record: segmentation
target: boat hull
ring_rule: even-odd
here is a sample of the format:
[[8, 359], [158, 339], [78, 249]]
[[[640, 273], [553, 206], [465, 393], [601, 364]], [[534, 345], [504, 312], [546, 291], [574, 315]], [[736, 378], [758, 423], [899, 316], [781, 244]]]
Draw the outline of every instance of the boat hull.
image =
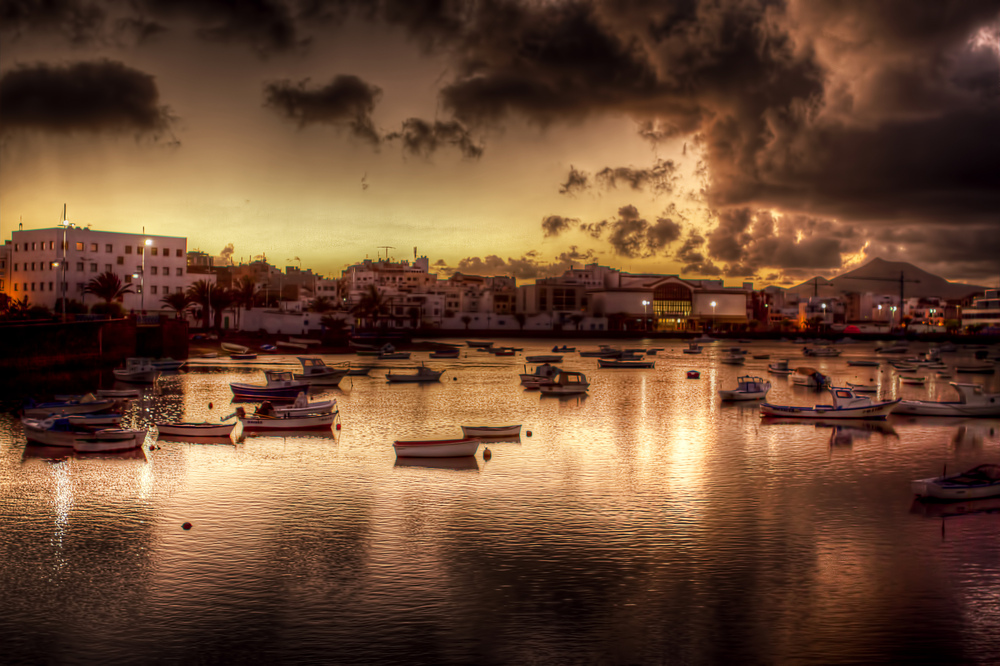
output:
[[236, 424], [235, 423], [225, 424], [195, 423], [157, 423], [157, 430], [159, 435], [191, 437], [225, 437], [230, 435]]
[[75, 403], [43, 403], [25, 408], [23, 414], [29, 417], [43, 417], [53, 414], [64, 414], [68, 415], [77, 414], [92, 414], [101, 412], [114, 407], [115, 401], [110, 399], [87, 402]]
[[1000, 404], [972, 405], [956, 402], [952, 403], [946, 402], [920, 401], [902, 400], [893, 410], [893, 414], [913, 416], [969, 417], [991, 417], [1000, 416]]
[[900, 401], [898, 399], [881, 403], [876, 403], [866, 406], [853, 408], [849, 407], [835, 408], [831, 406], [803, 407], [775, 405], [764, 403], [760, 405], [761, 417], [784, 417], [830, 419], [884, 419]]
[[520, 435], [521, 425], [513, 425], [509, 426], [461, 426], [464, 436], [468, 438], [477, 437], [511, 437]]
[[298, 386], [274, 387], [263, 387], [241, 384], [231, 384], [231, 389], [235, 398], [242, 399], [248, 399], [252, 401], [263, 400], [294, 400], [300, 393], [308, 390], [308, 384], [303, 383]]
[[85, 453], [98, 453], [124, 451], [141, 447], [147, 434], [145, 430], [124, 430], [120, 431], [100, 431], [94, 435], [76, 439], [73, 445], [74, 451]]
[[524, 360], [528, 363], [559, 363], [563, 361], [563, 355], [535, 355], [533, 356], [526, 356]]
[[736, 389], [732, 390], [720, 390], [719, 394], [722, 400], [731, 401], [749, 401], [758, 400], [766, 398], [768, 391], [742, 391]]
[[293, 377], [297, 380], [307, 382], [313, 385], [323, 385], [334, 386], [339, 385], [340, 381], [350, 372], [346, 369], [332, 369], [328, 372], [314, 373], [293, 373]]
[[979, 499], [1000, 496], [1000, 482], [996, 481], [991, 483], [975, 484], [959, 484], [949, 483], [946, 479], [934, 478], [911, 481], [911, 489], [918, 497], [945, 500], [962, 500]]
[[459, 440], [400, 441], [394, 442], [393, 447], [397, 457], [410, 458], [448, 458], [466, 456], [474, 456], [477, 452], [481, 440], [474, 438], [467, 438]]
[[655, 362], [649, 361], [624, 361], [605, 359], [599, 359], [598, 364], [599, 368], [640, 368], [647, 369], [655, 367]]
[[154, 383], [159, 376], [160, 371], [155, 369], [140, 371], [131, 371], [119, 369], [114, 369], [113, 372], [116, 379], [120, 381], [132, 383]]
[[276, 431], [306, 431], [315, 430], [319, 431], [330, 430], [337, 413], [332, 413], [303, 416], [295, 416], [272, 418], [262, 418], [254, 416], [242, 417], [238, 419], [242, 424], [244, 433]]

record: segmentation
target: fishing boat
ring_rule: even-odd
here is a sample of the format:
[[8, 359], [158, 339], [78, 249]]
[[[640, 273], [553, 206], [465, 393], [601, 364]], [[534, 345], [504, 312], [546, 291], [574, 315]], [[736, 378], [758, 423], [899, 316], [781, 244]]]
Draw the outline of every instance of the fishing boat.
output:
[[612, 359], [598, 358], [598, 368], [640, 368], [647, 369], [655, 367], [656, 362], [638, 359]]
[[600, 345], [598, 349], [594, 350], [583, 350], [579, 352], [580, 357], [607, 358], [617, 358], [622, 354], [621, 350], [612, 347], [608, 345]]
[[429, 358], [440, 359], [450, 359], [459, 358], [460, 353], [460, 349], [454, 348], [456, 349], [440, 350], [434, 351], [429, 354]]
[[540, 384], [548, 381], [555, 377], [561, 371], [558, 367], [548, 364], [543, 364], [536, 367], [530, 374], [525, 366], [525, 372], [519, 375], [521, 384], [531, 388], [536, 388]]
[[790, 376], [792, 383], [801, 386], [820, 388], [829, 385], [831, 379], [811, 367], [797, 367]]
[[949, 382], [950, 386], [954, 387], [959, 396], [958, 401], [948, 402], [913, 400], [902, 400], [893, 410], [894, 414], [921, 416], [974, 417], [991, 417], [1000, 416], [1000, 393], [986, 393], [981, 385], [968, 383]]
[[398, 373], [394, 374], [391, 370], [386, 374], [386, 380], [390, 383], [411, 383], [434, 382], [439, 381], [444, 371], [436, 371], [424, 366], [419, 366], [414, 373], [404, 374], [406, 373]]
[[151, 359], [143, 357], [128, 357], [123, 368], [114, 368], [113, 373], [117, 380], [132, 383], [153, 383], [158, 378], [160, 371], [153, 366]]
[[468, 456], [473, 456], [477, 453], [480, 442], [480, 438], [469, 438], [437, 440], [397, 440], [392, 444], [397, 457], [414, 457], [446, 458]]
[[682, 350], [682, 353], [687, 354], [701, 354], [702, 352], [701, 346], [696, 342], [692, 342], [688, 344], [688, 347]]
[[980, 363], [968, 363], [956, 364], [955, 371], [960, 373], [975, 374], [994, 374], [995, 368], [993, 364], [988, 362], [984, 362]]
[[233, 353], [240, 354], [249, 352], [249, 348], [243, 345], [233, 343], [223, 342], [219, 344], [223, 350], [231, 354]]
[[830, 347], [819, 347], [811, 348], [807, 347], [803, 349], [803, 354], [807, 356], [822, 357], [834, 357], [838, 356], [843, 352]]
[[532, 355], [524, 357], [527, 363], [559, 363], [563, 361], [563, 355], [547, 354], [541, 355]]
[[[122, 433], [137, 433], [141, 431], [124, 431], [113, 428], [88, 428], [70, 422], [69, 418], [61, 416], [50, 416], [43, 419], [24, 417], [21, 420], [25, 436], [28, 441], [50, 446], [74, 447], [77, 441], [81, 439], [95, 438], [99, 433], [109, 433], [101, 436], [109, 438], [126, 438]], [[146, 431], [142, 431], [143, 437]]]
[[768, 364], [768, 372], [780, 375], [789, 375], [793, 373], [792, 369], [788, 367], [789, 360], [785, 359], [781, 359]]
[[73, 443], [74, 451], [84, 453], [99, 453], [123, 451], [139, 448], [143, 445], [147, 432], [143, 430], [119, 429], [106, 429], [75, 439]]
[[305, 431], [314, 430], [321, 431], [330, 429], [338, 415], [335, 410], [327, 413], [298, 415], [292, 414], [271, 414], [255, 412], [251, 414], [247, 414], [243, 407], [238, 407], [235, 414], [243, 427], [243, 433], [278, 431]]
[[348, 368], [327, 366], [321, 358], [315, 357], [297, 357], [302, 367], [302, 373], [293, 373], [293, 377], [297, 380], [304, 381], [316, 385], [330, 385], [334, 386], [338, 385], [342, 378], [348, 374]]
[[847, 382], [847, 385], [853, 390], [858, 393], [877, 393], [878, 389], [878, 385], [874, 382], [864, 383]]
[[358, 366], [356, 367], [349, 364], [348, 363], [347, 376], [367, 376], [370, 372], [373, 366]]
[[248, 352], [246, 353], [236, 353], [230, 354], [230, 359], [235, 360], [253, 360], [257, 358], [257, 354], [252, 352]]
[[37, 403], [29, 399], [23, 407], [23, 415], [30, 417], [43, 417], [53, 414], [61, 414], [65, 415], [76, 414], [91, 414], [109, 410], [114, 406], [116, 401], [112, 399], [99, 399], [92, 394], [87, 394], [78, 400], [56, 401]]
[[562, 353], [569, 353], [577, 351], [575, 347], [569, 347], [565, 345], [559, 346], [557, 345], [552, 348], [551, 352]]
[[323, 401], [319, 401], [309, 402], [307, 397], [304, 393], [300, 393], [295, 402], [289, 406], [277, 406], [273, 408], [276, 415], [284, 415], [299, 416], [309, 414], [322, 414], [337, 411], [337, 403], [336, 399], [331, 399]]
[[1000, 465], [994, 464], [983, 464], [962, 473], [912, 481], [911, 486], [912, 491], [919, 497], [924, 498], [950, 500], [964, 500], [986, 498], [1000, 495]]
[[521, 425], [511, 425], [507, 426], [461, 426], [464, 437], [469, 438], [475, 437], [484, 438], [490, 438], [513, 437], [520, 435]]
[[876, 353], [888, 354], [889, 353], [906, 353], [908, 349], [907, 345], [903, 344], [891, 344], [880, 347], [875, 348]]
[[381, 360], [402, 360], [409, 359], [412, 354], [409, 352], [402, 352], [396, 351], [395, 347], [389, 343], [388, 343], [379, 350], [377, 357]]
[[737, 379], [738, 386], [734, 389], [719, 390], [720, 397], [724, 400], [741, 401], [764, 399], [771, 388], [770, 382], [755, 376], [742, 376]]
[[858, 359], [854, 360], [847, 360], [847, 366], [870, 367], [875, 367], [879, 366], [879, 361], [873, 360]]
[[153, 367], [161, 371], [176, 371], [185, 365], [186, 361], [179, 361], [168, 357], [164, 358], [155, 359], [151, 361]]
[[495, 356], [514, 356], [516, 352], [515, 348], [507, 347], [503, 347], [499, 348], [490, 349]]
[[856, 394], [850, 387], [831, 387], [832, 404], [809, 407], [786, 406], [764, 403], [760, 405], [761, 416], [807, 418], [840, 419], [884, 419], [900, 401], [899, 399], [881, 402], [873, 402], [870, 397]]
[[98, 397], [105, 398], [125, 399], [140, 398], [142, 394], [141, 390], [136, 388], [132, 388], [128, 389], [99, 389], [95, 392]]
[[543, 395], [569, 395], [586, 393], [590, 385], [586, 377], [583, 373], [567, 371], [564, 370], [557, 373], [554, 378], [538, 384], [538, 388]]
[[739, 353], [729, 352], [720, 358], [720, 363], [731, 365], [743, 365], [745, 362], [745, 358], [743, 354]]
[[162, 436], [205, 437], [228, 437], [236, 426], [236, 422], [230, 423], [186, 422], [173, 422], [169, 423], [156, 423], [158, 434]]
[[261, 385], [238, 383], [230, 383], [231, 389], [236, 399], [255, 401], [260, 400], [294, 400], [300, 392], [307, 391], [310, 383], [294, 379], [293, 374], [289, 371], [268, 370], [264, 372], [267, 384]]
[[467, 340], [465, 342], [468, 347], [473, 348], [488, 348], [493, 346], [493, 341], [479, 341]]
[[770, 354], [755, 354], [751, 357], [756, 360], [767, 360], [770, 358]]
[[112, 426], [119, 426], [122, 420], [122, 414], [117, 412], [106, 412], [94, 414], [78, 414], [68, 415], [64, 418], [73, 426], [87, 428], [102, 428]]

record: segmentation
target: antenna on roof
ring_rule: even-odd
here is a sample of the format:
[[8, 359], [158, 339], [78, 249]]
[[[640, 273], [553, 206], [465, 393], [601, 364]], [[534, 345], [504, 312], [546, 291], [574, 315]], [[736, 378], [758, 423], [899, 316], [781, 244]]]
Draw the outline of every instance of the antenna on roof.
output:
[[397, 249], [393, 246], [376, 246], [380, 249], [386, 249], [386, 260], [388, 260], [388, 249]]

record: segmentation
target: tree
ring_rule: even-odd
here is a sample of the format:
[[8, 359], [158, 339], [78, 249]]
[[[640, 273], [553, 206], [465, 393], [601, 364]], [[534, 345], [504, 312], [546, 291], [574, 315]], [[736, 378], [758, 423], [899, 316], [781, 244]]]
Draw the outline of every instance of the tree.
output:
[[520, 330], [523, 330], [527, 318], [524, 312], [517, 312], [513, 314], [513, 315], [519, 326]]
[[257, 285], [253, 277], [249, 275], [242, 275], [231, 290], [237, 310], [238, 321], [241, 321], [242, 316], [240, 306], [245, 310], [252, 310], [259, 292]]
[[180, 318], [182, 313], [188, 309], [192, 303], [191, 298], [187, 293], [181, 292], [175, 292], [166, 295], [161, 299], [161, 303], [172, 309], [176, 312], [176, 317]]
[[467, 331], [472, 320], [472, 319], [469, 315], [462, 315], [461, 320], [464, 324], [466, 329]]
[[348, 329], [348, 325], [343, 317], [330, 314], [324, 314], [321, 319], [321, 324], [324, 328], [328, 336], [332, 338], [340, 338], [344, 337]]
[[101, 299], [109, 305], [114, 301], [122, 301], [125, 294], [134, 293], [133, 285], [129, 283], [123, 283], [116, 273], [107, 271], [90, 280], [84, 288], [84, 294], [92, 294]]
[[584, 315], [579, 313], [575, 313], [569, 317], [570, 321], [574, 324], [576, 330], [578, 331], [581, 323], [585, 317]]
[[309, 309], [313, 312], [323, 314], [335, 310], [336, 306], [335, 302], [325, 296], [319, 296], [314, 298]]
[[213, 311], [214, 327], [217, 331], [221, 329], [223, 315], [225, 310], [233, 307], [236, 302], [236, 297], [231, 289], [216, 286], [211, 292], [210, 296], [209, 303]]
[[360, 319], [364, 320], [368, 319], [374, 328], [378, 322], [388, 311], [389, 306], [387, 298], [378, 290], [377, 285], [371, 284], [363, 294], [356, 305], [352, 308], [351, 312]]
[[188, 287], [187, 294], [190, 298], [191, 302], [202, 307], [202, 328], [208, 330], [210, 324], [209, 319], [209, 310], [211, 303], [211, 297], [215, 287], [214, 283], [204, 280], [199, 280]]

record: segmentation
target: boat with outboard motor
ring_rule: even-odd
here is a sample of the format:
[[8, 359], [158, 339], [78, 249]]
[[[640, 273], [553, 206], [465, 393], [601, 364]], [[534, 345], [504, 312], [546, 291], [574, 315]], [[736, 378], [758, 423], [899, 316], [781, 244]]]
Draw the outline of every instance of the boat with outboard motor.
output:
[[873, 402], [869, 396], [858, 395], [854, 390], [848, 387], [831, 387], [832, 405], [816, 405], [812, 407], [787, 406], [764, 403], [760, 404], [760, 413], [762, 417], [784, 417], [807, 418], [840, 419], [885, 419], [901, 399], [879, 402]]
[[778, 359], [768, 364], [768, 372], [780, 375], [789, 375], [793, 373], [793, 369], [789, 368], [788, 365], [789, 361], [786, 359]]
[[335, 367], [327, 366], [321, 358], [317, 357], [297, 357], [302, 367], [302, 373], [293, 373], [293, 377], [297, 380], [308, 382], [309, 384], [320, 385], [334, 386], [338, 385], [342, 378], [348, 374], [348, 368], [344, 367]]
[[954, 500], [964, 500], [986, 498], [1000, 495], [1000, 465], [994, 464], [983, 464], [961, 473], [911, 481], [911, 489], [918, 497], [931, 499]]
[[945, 402], [914, 400], [901, 400], [893, 410], [893, 414], [916, 416], [975, 417], [989, 417], [1000, 416], [1000, 393], [985, 393], [982, 385], [968, 383], [948, 382], [959, 393], [959, 400], [954, 402]]
[[734, 389], [719, 390], [718, 393], [723, 400], [741, 401], [752, 400], [756, 400], [765, 398], [771, 387], [770, 382], [755, 376], [743, 376], [738, 378], [738, 386]]
[[820, 388], [830, 385], [830, 378], [817, 371], [815, 368], [802, 366], [795, 368], [794, 373], [790, 375], [792, 383], [801, 386]]
[[339, 411], [331, 411], [324, 413], [292, 414], [286, 413], [278, 413], [265, 402], [255, 413], [248, 414], [243, 407], [236, 408], [236, 415], [243, 428], [243, 433], [249, 433], [275, 431], [306, 431], [310, 430], [329, 431], [334, 422], [339, 415]]
[[589, 388], [589, 382], [583, 373], [562, 370], [549, 380], [538, 384], [538, 388], [543, 395], [569, 395], [586, 393]]
[[152, 359], [144, 357], [128, 357], [123, 368], [114, 368], [113, 373], [117, 380], [132, 383], [153, 383], [159, 377], [160, 371], [153, 364]]

